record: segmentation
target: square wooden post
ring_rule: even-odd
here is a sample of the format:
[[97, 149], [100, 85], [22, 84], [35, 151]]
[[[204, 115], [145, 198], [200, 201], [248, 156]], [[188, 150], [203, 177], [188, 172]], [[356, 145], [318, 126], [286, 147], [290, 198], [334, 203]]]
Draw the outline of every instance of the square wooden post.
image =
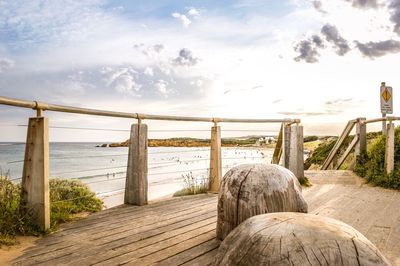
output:
[[289, 169], [290, 154], [291, 138], [291, 126], [289, 125], [284, 125], [283, 128], [283, 139], [282, 158], [283, 156], [282, 162], [282, 166], [288, 169]]
[[394, 147], [395, 139], [394, 141], [395, 136], [394, 131], [395, 127], [393, 123], [391, 122], [387, 124], [386, 140], [385, 157], [385, 162], [384, 160], [385, 170], [386, 174], [390, 174], [393, 172], [394, 168]]
[[148, 181], [147, 177], [148, 171], [147, 157], [148, 153], [147, 144], [148, 140], [147, 138], [148, 128], [146, 124], [134, 124], [131, 126], [131, 130], [129, 146], [128, 162], [126, 178], [124, 204], [138, 205], [140, 206], [148, 204]]
[[303, 178], [304, 176], [304, 152], [303, 127], [299, 125], [292, 125], [290, 131], [290, 149], [289, 162], [288, 169], [294, 173], [294, 175], [298, 178]]
[[22, 178], [21, 201], [21, 211], [31, 213], [33, 213], [33, 220], [35, 224], [39, 226], [42, 230], [46, 230], [50, 228], [50, 211], [49, 188], [49, 156], [48, 119], [43, 117], [29, 118], [26, 144]]
[[210, 159], [210, 163], [209, 186], [209, 192], [215, 193], [219, 193], [220, 184], [222, 176], [222, 170], [221, 147], [221, 131], [220, 126], [216, 125], [212, 127], [211, 132], [211, 140]]
[[367, 133], [366, 124], [364, 123], [366, 120], [366, 118], [359, 118], [357, 119], [356, 130], [356, 136], [354, 136], [358, 138], [358, 141], [355, 147], [355, 158], [357, 162], [360, 160], [360, 155], [363, 154], [367, 151]]

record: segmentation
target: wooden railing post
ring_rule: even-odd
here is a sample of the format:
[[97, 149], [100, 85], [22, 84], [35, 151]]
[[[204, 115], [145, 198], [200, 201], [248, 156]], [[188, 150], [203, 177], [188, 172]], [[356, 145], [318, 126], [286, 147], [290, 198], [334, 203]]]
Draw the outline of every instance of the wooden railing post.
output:
[[283, 155], [282, 166], [286, 168], [289, 168], [290, 155], [291, 131], [291, 126], [285, 124], [283, 127], [283, 147], [282, 151]]
[[304, 152], [303, 127], [297, 124], [292, 126], [291, 125], [290, 134], [290, 148], [289, 165], [288, 169], [294, 173], [297, 178], [303, 178], [304, 176]]
[[147, 176], [148, 172], [147, 155], [148, 151], [147, 146], [147, 135], [148, 129], [146, 124], [139, 123], [131, 125], [131, 130], [129, 147], [128, 162], [126, 178], [125, 193], [124, 200], [125, 204], [138, 205], [140, 206], [148, 204], [148, 181]]
[[367, 150], [367, 133], [366, 124], [364, 123], [366, 120], [366, 118], [359, 118], [357, 119], [356, 130], [356, 134], [355, 138], [359, 137], [358, 138], [358, 141], [355, 147], [355, 158], [358, 163], [360, 159], [360, 155], [365, 153]]
[[217, 126], [217, 124], [213, 124], [215, 125], [211, 128], [211, 140], [210, 159], [210, 163], [209, 186], [209, 191], [213, 193], [217, 193], [219, 192], [220, 184], [222, 176], [222, 170], [221, 147], [221, 131], [220, 126]]
[[393, 172], [394, 168], [394, 136], [395, 138], [394, 129], [394, 124], [390, 121], [387, 125], [386, 140], [385, 159], [384, 163], [385, 165], [385, 170], [386, 174], [390, 174]]
[[271, 162], [273, 164], [279, 164], [283, 151], [283, 135], [284, 125], [282, 122], [280, 129], [278, 136], [278, 137]]
[[50, 213], [49, 190], [49, 151], [48, 128], [48, 119], [44, 117], [29, 118], [26, 144], [25, 151], [25, 155], [22, 178], [21, 201], [21, 211], [31, 213], [33, 214], [32, 218], [34, 223], [39, 226], [42, 230], [50, 229]]

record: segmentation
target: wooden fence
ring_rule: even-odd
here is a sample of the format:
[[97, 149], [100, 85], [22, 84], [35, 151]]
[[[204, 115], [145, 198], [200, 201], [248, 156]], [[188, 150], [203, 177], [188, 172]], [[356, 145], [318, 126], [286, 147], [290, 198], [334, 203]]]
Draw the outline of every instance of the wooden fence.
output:
[[153, 115], [138, 113], [128, 113], [57, 105], [34, 101], [28, 101], [4, 97], [0, 97], [0, 104], [18, 107], [28, 108], [36, 110], [36, 117], [29, 118], [22, 179], [22, 204], [26, 207], [31, 208], [36, 214], [36, 224], [45, 229], [50, 227], [49, 177], [49, 119], [43, 116], [44, 111], [50, 111], [81, 114], [136, 119], [137, 123], [131, 125], [128, 160], [125, 188], [124, 204], [143, 205], [147, 204], [148, 184], [148, 164], [147, 160], [148, 150], [148, 126], [142, 122], [146, 120], [187, 121], [196, 122], [213, 122], [211, 129], [211, 140], [209, 186], [209, 192], [218, 193], [222, 172], [221, 143], [221, 128], [219, 123], [281, 123], [281, 128], [273, 157], [272, 163], [277, 164], [281, 162], [283, 166], [294, 172], [298, 178], [304, 177], [303, 150], [303, 129], [299, 119], [243, 119], [221, 118], [195, 117]]
[[[367, 120], [366, 118], [359, 118], [349, 121], [324, 162], [320, 170], [326, 170], [330, 168], [335, 169], [339, 169], [349, 155], [354, 150], [355, 155], [353, 161], [350, 165], [350, 168], [353, 168], [357, 161], [360, 160], [360, 155], [367, 152], [367, 124], [379, 122], [387, 123], [386, 128], [386, 135], [385, 156], [384, 165], [386, 173], [389, 174], [393, 172], [394, 168], [394, 146], [395, 138], [394, 131], [395, 127], [393, 121], [400, 120], [400, 117], [389, 116], [391, 117], [385, 117]], [[337, 157], [342, 147], [344, 144], [346, 139], [350, 134], [354, 127], [356, 127], [356, 132], [353, 139], [339, 159]]]

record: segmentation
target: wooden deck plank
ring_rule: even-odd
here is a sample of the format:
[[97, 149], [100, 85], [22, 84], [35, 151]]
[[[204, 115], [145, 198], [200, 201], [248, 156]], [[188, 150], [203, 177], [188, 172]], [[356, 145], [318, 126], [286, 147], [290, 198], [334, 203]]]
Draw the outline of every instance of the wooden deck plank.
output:
[[137, 259], [132, 260], [126, 265], [148, 265], [153, 264], [159, 261], [184, 251], [190, 249], [190, 247], [196, 246], [208, 241], [215, 239], [215, 223], [211, 229], [211, 230], [203, 234], [197, 235], [191, 238], [184, 241], [180, 242], [175, 245], [171, 245], [166, 248]]
[[[134, 265], [210, 265], [214, 260], [219, 244], [215, 237], [217, 197], [213, 195], [199, 195], [159, 202], [144, 206], [122, 206], [92, 215], [80, 221], [71, 223], [63, 227], [61, 231], [37, 241], [37, 246], [29, 249], [14, 263], [17, 265], [90, 265], [94, 264], [111, 265], [126, 263]], [[400, 208], [400, 192], [365, 185], [350, 172], [342, 171], [328, 171], [326, 172], [313, 172], [308, 176], [314, 184], [311, 188], [304, 189], [303, 194], [309, 205], [309, 212], [341, 220], [353, 226], [367, 236], [373, 243], [377, 245], [394, 265], [400, 265], [400, 213], [396, 211]]]
[[157, 261], [156, 265], [161, 266], [180, 265], [193, 260], [218, 248], [221, 242], [214, 237], [212, 239], [202, 243], [198, 245], [169, 257], [165, 259], [158, 261]]
[[169, 247], [180, 243], [186, 240], [197, 236], [206, 233], [210, 232], [215, 235], [215, 230], [216, 220], [214, 217], [212, 221], [211, 219], [208, 224], [187, 232], [159, 241], [152, 239], [139, 242], [132, 245], [121, 246], [121, 247], [114, 249], [115, 253], [115, 257], [108, 258], [99, 263], [95, 265], [111, 265], [128, 263], [134, 259], [140, 258], [146, 256], [155, 252]]
[[[92, 247], [84, 249], [74, 253], [72, 257], [74, 263], [84, 263], [90, 260], [94, 260], [90, 257], [95, 257], [94, 261], [106, 259], [111, 256], [116, 256], [118, 253], [114, 249], [124, 245], [129, 245], [134, 247], [131, 249], [136, 249], [146, 245], [150, 245], [152, 243], [163, 240], [192, 229], [201, 226], [205, 223], [209, 223], [209, 219], [215, 220], [216, 212], [211, 212], [206, 215], [202, 215], [192, 219], [186, 220], [168, 227], [160, 228], [149, 231], [145, 231], [142, 233], [136, 234], [132, 233], [131, 236], [120, 240], [101, 244], [96, 244]], [[57, 261], [61, 262], [68, 262], [70, 258], [64, 258]]]
[[182, 208], [186, 208], [186, 209], [201, 203], [202, 202], [207, 202], [211, 199], [204, 197], [197, 197], [190, 201], [187, 199], [183, 201], [173, 201], [171, 202], [167, 201], [165, 205], [159, 205], [155, 207], [149, 205], [145, 206], [139, 211], [135, 208], [131, 210], [131, 206], [126, 205], [125, 204], [126, 208], [122, 208], [120, 212], [112, 215], [108, 215], [104, 217], [97, 218], [96, 216], [89, 221], [83, 221], [69, 228], [63, 228], [62, 232], [69, 234], [76, 232], [81, 233], [86, 227], [95, 228], [103, 228], [105, 227], [110, 228], [115, 225], [118, 226], [122, 222], [128, 220], [133, 218], [131, 217], [140, 218], [145, 218], [151, 216], [151, 215], [158, 216], [161, 211], [168, 211], [172, 213], [177, 211]]
[[108, 226], [107, 221], [100, 220], [98, 221], [99, 225], [98, 226], [94, 225], [89, 228], [85, 226], [86, 227], [73, 228], [77, 231], [61, 230], [57, 235], [52, 238], [43, 239], [41, 244], [50, 245], [56, 247], [58, 243], [64, 243], [66, 238], [76, 238], [89, 237], [95, 235], [99, 232], [112, 232], [113, 229], [120, 228], [129, 228], [135, 224], [142, 223], [149, 220], [151, 221], [160, 220], [166, 220], [165, 216], [160, 217], [160, 212], [174, 216], [179, 216], [184, 211], [191, 211], [196, 210], [196, 208], [213, 202], [215, 201], [209, 198], [205, 198], [200, 201], [196, 200], [192, 202], [187, 202], [186, 204], [172, 205], [173, 206], [168, 205], [157, 211], [152, 210], [149, 212], [145, 209], [142, 214], [132, 213], [128, 213], [124, 219], [118, 219], [118, 217], [115, 217], [116, 221], [111, 223]]
[[194, 259], [183, 264], [181, 265], [186, 266], [205, 266], [212, 265], [214, 261], [216, 255], [218, 251], [218, 249], [215, 249], [201, 256]]
[[[216, 212], [213, 207], [207, 205], [207, 208], [193, 208], [194, 211], [190, 215], [174, 217], [174, 219], [166, 220], [159, 222], [153, 222], [146, 221], [150, 224], [141, 224], [136, 227], [128, 225], [128, 231], [116, 241], [111, 238], [106, 238], [90, 239], [92, 238], [75, 239], [75, 245], [70, 245], [67, 241], [65, 248], [58, 246], [51, 246], [43, 252], [38, 252], [34, 249], [25, 255], [34, 254], [28, 258], [35, 262], [40, 262], [40, 258], [48, 260], [57, 257], [63, 253], [68, 253], [72, 255], [76, 258], [81, 255], [90, 255], [91, 252], [97, 253], [99, 251], [106, 248], [111, 248], [125, 244], [129, 244], [138, 240], [139, 239], [144, 239], [164, 233], [166, 231], [173, 229], [182, 229], [186, 225], [190, 225], [196, 222], [200, 222], [208, 218], [216, 217]], [[127, 236], [132, 236], [134, 237], [127, 238]], [[114, 235], [114, 237], [118, 237], [118, 235]]]

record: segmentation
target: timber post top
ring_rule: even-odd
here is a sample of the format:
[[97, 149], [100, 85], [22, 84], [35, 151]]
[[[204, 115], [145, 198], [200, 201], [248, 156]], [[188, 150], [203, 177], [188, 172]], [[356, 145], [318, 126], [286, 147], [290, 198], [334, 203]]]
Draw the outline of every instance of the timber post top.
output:
[[0, 96], [0, 104], [33, 109], [37, 111], [37, 115], [38, 117], [42, 116], [43, 111], [50, 111], [70, 113], [104, 116], [137, 119], [140, 124], [142, 120], [155, 120], [178, 121], [205, 122], [212, 122], [215, 126], [219, 123], [285, 123], [286, 125], [297, 124], [297, 125], [302, 121], [299, 119], [288, 118], [272, 119], [255, 119], [233, 118], [196, 117], [177, 116], [163, 115], [157, 115], [137, 113], [133, 113], [112, 111], [95, 109], [76, 107], [52, 104], [38, 101], [30, 101], [6, 97]]

